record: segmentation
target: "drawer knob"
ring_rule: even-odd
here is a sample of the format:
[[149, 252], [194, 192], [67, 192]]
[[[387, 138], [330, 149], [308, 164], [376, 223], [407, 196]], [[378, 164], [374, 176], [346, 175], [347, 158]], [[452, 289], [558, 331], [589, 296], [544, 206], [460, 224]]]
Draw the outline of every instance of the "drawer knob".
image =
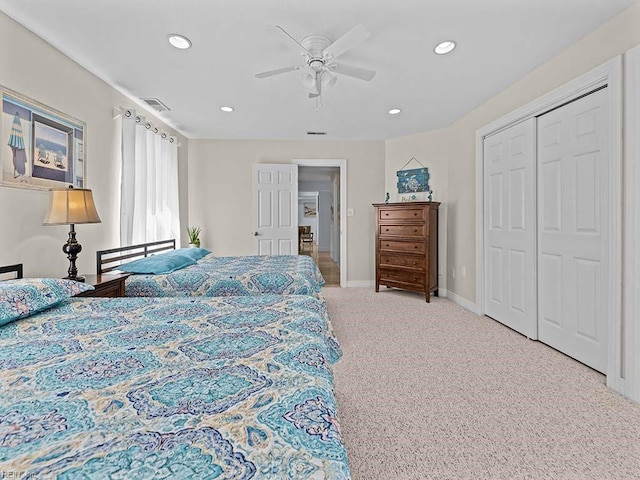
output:
[[417, 245], [413, 247], [416, 249], [419, 247]]
[[384, 214], [387, 216], [389, 216], [389, 213]]
[[414, 229], [414, 233], [417, 233], [419, 231], [416, 229]]
[[414, 216], [417, 216], [418, 215], [417, 212], [414, 212]]
[[389, 247], [389, 244], [386, 244], [386, 247]]
[[389, 231], [388, 227], [387, 229], [385, 229], [386, 232], [390, 232]]
[[417, 262], [414, 262], [413, 265], [416, 266], [417, 264]]

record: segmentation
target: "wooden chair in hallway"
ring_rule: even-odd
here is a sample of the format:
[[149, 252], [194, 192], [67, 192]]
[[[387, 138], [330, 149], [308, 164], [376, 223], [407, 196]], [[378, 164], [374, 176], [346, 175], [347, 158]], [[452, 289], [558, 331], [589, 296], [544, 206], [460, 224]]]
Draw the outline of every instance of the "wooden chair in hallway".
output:
[[313, 232], [311, 232], [311, 226], [298, 226], [299, 236], [299, 251], [305, 251], [305, 245], [309, 246], [310, 250], [313, 250]]

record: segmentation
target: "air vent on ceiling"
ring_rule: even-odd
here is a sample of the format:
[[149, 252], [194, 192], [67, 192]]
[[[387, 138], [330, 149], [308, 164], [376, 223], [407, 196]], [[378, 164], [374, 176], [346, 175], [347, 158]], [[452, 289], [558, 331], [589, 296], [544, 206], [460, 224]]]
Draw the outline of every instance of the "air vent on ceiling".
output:
[[312, 131], [307, 131], [307, 135], [326, 135], [327, 133], [328, 132]]
[[151, 107], [156, 110], [161, 112], [164, 111], [170, 111], [170, 108], [168, 107], [158, 99], [156, 98], [143, 98], [142, 100]]

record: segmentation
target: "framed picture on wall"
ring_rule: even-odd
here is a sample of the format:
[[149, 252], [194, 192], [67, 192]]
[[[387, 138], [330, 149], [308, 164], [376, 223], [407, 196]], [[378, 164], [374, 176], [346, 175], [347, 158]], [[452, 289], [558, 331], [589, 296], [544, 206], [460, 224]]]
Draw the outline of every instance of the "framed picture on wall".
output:
[[46, 190], [55, 187], [71, 185], [81, 188], [85, 186], [86, 172], [85, 150], [86, 146], [86, 124], [74, 118], [15, 92], [0, 86], [0, 185], [24, 188]]
[[304, 216], [307, 217], [316, 217], [317, 215], [317, 211], [315, 203], [304, 203]]

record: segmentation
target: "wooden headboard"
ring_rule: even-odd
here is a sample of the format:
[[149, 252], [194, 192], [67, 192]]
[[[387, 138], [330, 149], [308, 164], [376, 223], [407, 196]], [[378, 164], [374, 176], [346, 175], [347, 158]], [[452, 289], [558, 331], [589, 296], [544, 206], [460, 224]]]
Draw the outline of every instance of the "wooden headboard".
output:
[[4, 266], [0, 266], [0, 276], [3, 276], [3, 274], [9, 274], [14, 273], [15, 275], [16, 276], [12, 278], [20, 279], [23, 278], [23, 264], [14, 264], [16, 265]]
[[122, 264], [124, 260], [130, 260], [144, 257], [167, 250], [175, 250], [175, 239], [166, 240], [104, 250], [98, 251], [96, 253], [97, 268], [96, 269], [98, 275], [103, 274], [116, 269]]

